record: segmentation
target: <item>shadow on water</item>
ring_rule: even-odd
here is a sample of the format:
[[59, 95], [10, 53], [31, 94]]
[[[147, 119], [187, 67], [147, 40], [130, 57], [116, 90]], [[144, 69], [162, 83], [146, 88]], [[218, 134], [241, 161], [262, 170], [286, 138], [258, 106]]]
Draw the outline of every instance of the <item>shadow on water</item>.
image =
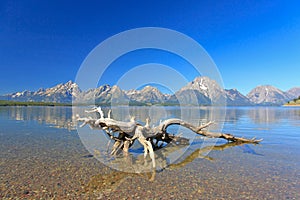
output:
[[257, 153], [254, 149], [249, 146], [251, 145], [245, 144], [243, 146], [239, 146], [240, 149], [242, 149], [243, 153], [255, 155], [261, 156], [265, 156], [263, 154]]
[[[173, 152], [183, 148], [183, 145], [172, 145], [165, 148], [156, 155], [156, 160], [161, 163], [163, 163], [163, 168], [149, 172], [134, 173], [119, 171], [113, 171], [112, 173], [104, 175], [102, 174], [98, 174], [92, 177], [87, 185], [86, 184], [85, 191], [87, 193], [95, 193], [95, 191], [105, 194], [108, 194], [115, 191], [126, 181], [131, 178], [141, 178], [150, 182], [155, 181], [155, 177], [160, 173], [166, 170], [175, 170], [183, 168], [195, 160], [200, 158], [205, 159], [209, 161], [214, 161], [215, 159], [207, 155], [208, 152], [213, 151], [223, 151], [226, 149], [234, 147], [239, 147], [243, 149], [243, 152], [252, 154], [262, 156], [262, 154], [257, 153], [248, 145], [244, 143], [232, 142], [223, 144], [207, 146], [202, 148], [198, 148], [191, 151], [187, 152], [183, 159], [177, 162], [173, 163], [168, 163], [167, 155]], [[119, 157], [116, 159], [120, 159], [119, 164], [124, 166], [132, 166], [137, 165], [129, 155], [123, 157]], [[145, 165], [151, 165], [151, 161], [143, 163]], [[128, 162], [123, 162], [125, 158]], [[141, 154], [140, 159], [143, 159]]]

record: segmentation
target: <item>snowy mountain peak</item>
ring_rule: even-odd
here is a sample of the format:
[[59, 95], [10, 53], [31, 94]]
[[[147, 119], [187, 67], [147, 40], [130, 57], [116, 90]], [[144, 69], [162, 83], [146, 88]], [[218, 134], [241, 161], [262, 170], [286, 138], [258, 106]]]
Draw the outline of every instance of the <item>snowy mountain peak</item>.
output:
[[247, 95], [250, 101], [256, 104], [267, 105], [267, 104], [274, 105], [279, 105], [284, 103], [288, 101], [290, 97], [285, 93], [279, 89], [273, 86], [269, 85], [260, 85], [262, 86], [258, 86], [252, 90]]
[[143, 93], [148, 92], [161, 93], [157, 88], [149, 85], [145, 86], [142, 90], [139, 90]]
[[162, 103], [166, 101], [168, 97], [169, 96], [165, 95], [158, 90], [157, 88], [149, 85], [146, 86], [140, 90], [133, 90], [125, 91], [125, 92], [129, 99], [130, 99], [136, 102], [153, 103]]
[[193, 104], [212, 105], [224, 105], [225, 101], [229, 105], [281, 105], [294, 98], [300, 97], [300, 87], [290, 89], [286, 93], [273, 86], [269, 85], [262, 85], [255, 88], [246, 96], [242, 94], [236, 89], [225, 90], [219, 86], [217, 82], [207, 77], [196, 77], [195, 79], [172, 95], [168, 94], [164, 94], [155, 87], [148, 85], [139, 90], [123, 90], [117, 86], [104, 85], [85, 91], [81, 91], [78, 85], [72, 81], [62, 83], [46, 89], [41, 88], [34, 92], [29, 91], [17, 92], [8, 95], [0, 96], [0, 99], [6, 100], [21, 101], [52, 102], [71, 103], [73, 99], [77, 102], [88, 103], [106, 103], [114, 102], [118, 104], [128, 103], [130, 101], [140, 104], [158, 104], [165, 103], [176, 104], [181, 103], [195, 105]]

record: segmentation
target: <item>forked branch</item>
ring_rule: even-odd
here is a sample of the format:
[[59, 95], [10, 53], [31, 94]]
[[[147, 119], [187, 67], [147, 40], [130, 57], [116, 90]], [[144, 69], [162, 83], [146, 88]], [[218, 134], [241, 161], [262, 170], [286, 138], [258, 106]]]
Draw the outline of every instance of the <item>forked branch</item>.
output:
[[[104, 115], [103, 110], [99, 107], [85, 112], [87, 113], [94, 112], [98, 112], [100, 115], [100, 119], [94, 119], [89, 117], [82, 118], [77, 115], [77, 121], [80, 121], [84, 123], [79, 127], [82, 127], [88, 124], [91, 129], [100, 129], [104, 130], [111, 139], [115, 141], [111, 154], [117, 154], [119, 150], [123, 150], [124, 152], [128, 152], [128, 150], [136, 139], [143, 145], [144, 149], [144, 154], [145, 158], [149, 152], [149, 154], [153, 162], [153, 167], [155, 167], [155, 161], [154, 150], [164, 147], [163, 143], [167, 144], [173, 142], [177, 144], [188, 144], [189, 140], [186, 138], [169, 134], [167, 131], [168, 127], [175, 125], [179, 125], [184, 127], [192, 131], [197, 134], [210, 138], [221, 138], [226, 140], [230, 142], [241, 143], [251, 143], [256, 144], [263, 140], [254, 138], [250, 139], [235, 136], [231, 134], [225, 133], [210, 132], [206, 129], [215, 122], [209, 122], [203, 125], [197, 126], [194, 125], [181, 119], [174, 118], [168, 119], [162, 122], [157, 126], [151, 128], [149, 124], [150, 120], [149, 118], [144, 126], [136, 122], [134, 117], [128, 122], [119, 121], [115, 120], [110, 117], [110, 111], [109, 111], [107, 119]], [[115, 136], [111, 133], [117, 133], [117, 136]]]

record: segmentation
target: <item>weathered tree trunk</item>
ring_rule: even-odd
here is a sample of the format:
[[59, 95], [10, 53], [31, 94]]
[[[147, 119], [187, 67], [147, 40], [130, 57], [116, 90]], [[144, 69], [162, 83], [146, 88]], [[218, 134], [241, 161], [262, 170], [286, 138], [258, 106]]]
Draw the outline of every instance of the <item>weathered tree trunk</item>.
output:
[[[86, 111], [87, 113], [92, 112], [98, 112], [100, 115], [100, 119], [86, 118], [80, 118], [77, 114], [77, 121], [80, 121], [84, 123], [79, 127], [82, 127], [88, 124], [92, 129], [100, 129], [104, 130], [111, 139], [115, 141], [115, 143], [111, 152], [113, 155], [117, 154], [119, 150], [123, 150], [124, 152], [128, 152], [128, 150], [136, 139], [143, 145], [144, 149], [144, 158], [149, 153], [153, 163], [153, 167], [155, 168], [155, 161], [154, 150], [158, 149], [163, 147], [159, 143], [165, 143], [188, 144], [189, 140], [183, 137], [177, 136], [172, 135], [167, 132], [167, 128], [173, 125], [179, 125], [191, 130], [195, 133], [206, 137], [213, 138], [221, 138], [227, 140], [228, 142], [243, 143], [252, 143], [256, 144], [262, 141], [254, 138], [250, 139], [243, 138], [234, 136], [234, 135], [223, 133], [210, 132], [205, 129], [214, 123], [210, 122], [200, 126], [196, 126], [183, 120], [175, 118], [168, 119], [162, 122], [158, 126], [150, 128], [149, 124], [149, 120], [147, 120], [146, 124], [143, 126], [135, 121], [134, 117], [128, 122], [118, 121], [110, 118], [110, 110], [107, 118], [104, 117], [104, 114], [100, 107], [98, 107], [90, 111]], [[116, 137], [111, 133], [119, 133]]]

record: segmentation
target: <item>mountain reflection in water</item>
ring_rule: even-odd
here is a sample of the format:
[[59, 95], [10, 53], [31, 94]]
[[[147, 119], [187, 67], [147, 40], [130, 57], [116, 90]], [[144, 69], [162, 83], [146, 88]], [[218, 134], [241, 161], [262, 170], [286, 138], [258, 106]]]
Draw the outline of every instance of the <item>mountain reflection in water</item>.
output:
[[[130, 115], [135, 116], [138, 121], [145, 122], [145, 119], [150, 116], [152, 123], [159, 123], [160, 120], [172, 117], [186, 117], [192, 120], [192, 123], [206, 122], [214, 117], [216, 119], [221, 118], [226, 115], [226, 116], [223, 120], [227, 123], [236, 123], [243, 120], [250, 120], [256, 124], [272, 124], [280, 122], [288, 118], [293, 120], [296, 124], [300, 126], [300, 109], [287, 108], [283, 107], [226, 107], [228, 108], [220, 107], [186, 107], [182, 108], [178, 107], [162, 107], [158, 106], [144, 107], [133, 106], [128, 108], [122, 107], [113, 107], [112, 117], [117, 120], [129, 121]], [[38, 123], [52, 125], [58, 128], [63, 128], [72, 130], [76, 129], [76, 122], [74, 119], [72, 112], [72, 107], [56, 106], [9, 106], [5, 107], [0, 107], [0, 115], [6, 118], [17, 120], [30, 121], [37, 121]], [[87, 107], [80, 107], [75, 110], [80, 112], [82, 116], [86, 116], [85, 109], [90, 109]], [[107, 114], [108, 108], [104, 107], [103, 109]], [[89, 114], [89, 116], [97, 117], [95, 115]], [[195, 116], [201, 117], [196, 119]]]

